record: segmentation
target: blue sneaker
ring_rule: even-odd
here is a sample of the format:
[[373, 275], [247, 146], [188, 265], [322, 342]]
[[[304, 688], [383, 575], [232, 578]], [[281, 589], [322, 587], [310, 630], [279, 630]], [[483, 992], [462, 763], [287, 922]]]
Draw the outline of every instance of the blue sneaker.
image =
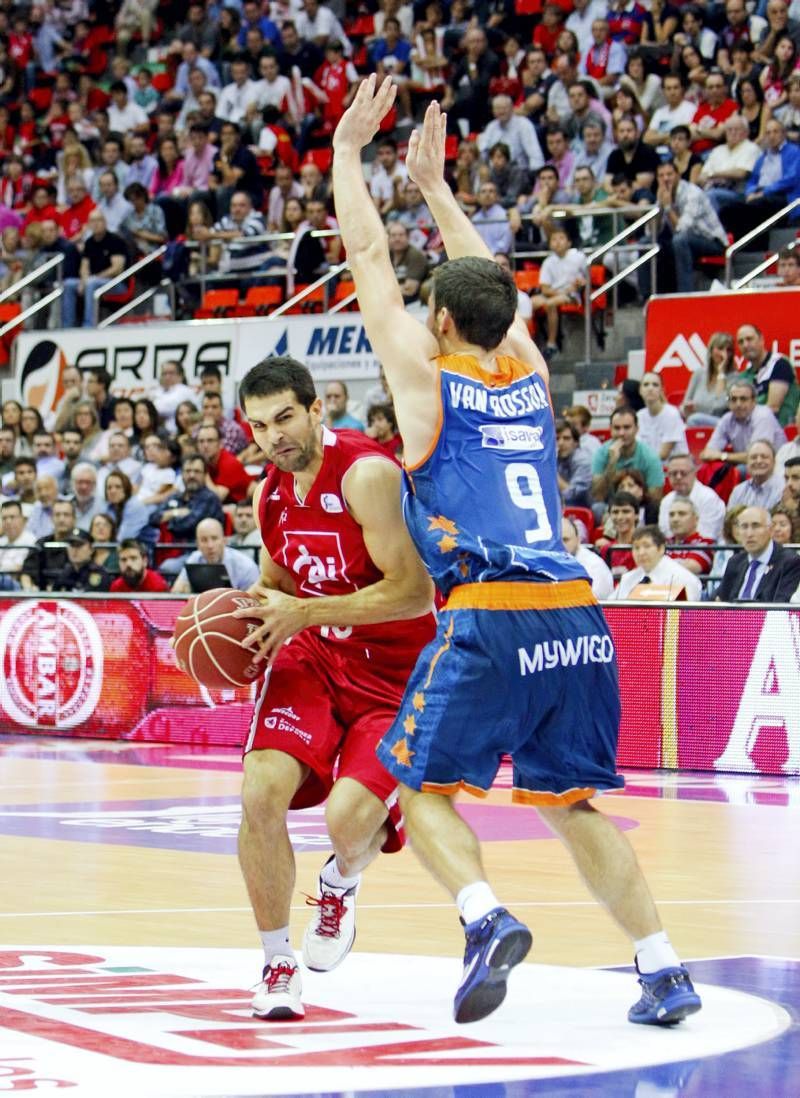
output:
[[528, 928], [518, 921], [505, 908], [499, 907], [489, 912], [483, 919], [464, 925], [466, 938], [463, 977], [454, 1000], [454, 1018], [457, 1023], [471, 1023], [484, 1018], [493, 1012], [505, 998], [507, 981], [512, 968], [523, 960], [532, 946], [532, 936]]
[[702, 1006], [701, 999], [694, 989], [687, 969], [682, 966], [665, 968], [651, 974], [639, 974], [639, 983], [642, 989], [641, 999], [629, 1009], [628, 1020], [633, 1023], [669, 1026], [679, 1022], [688, 1016], [699, 1011]]

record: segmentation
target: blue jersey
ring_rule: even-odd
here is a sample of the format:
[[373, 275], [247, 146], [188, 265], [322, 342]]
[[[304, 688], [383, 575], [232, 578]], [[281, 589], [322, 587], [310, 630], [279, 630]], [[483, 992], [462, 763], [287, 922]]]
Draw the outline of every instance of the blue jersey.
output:
[[439, 434], [423, 462], [406, 470], [405, 520], [423, 562], [440, 590], [446, 595], [455, 585], [500, 580], [555, 582], [589, 578], [583, 568], [564, 548], [561, 536], [562, 507], [557, 480], [555, 426], [546, 382], [534, 369], [508, 356], [497, 357], [498, 373], [486, 372], [472, 355], [448, 355], [435, 360], [438, 367], [441, 404]]

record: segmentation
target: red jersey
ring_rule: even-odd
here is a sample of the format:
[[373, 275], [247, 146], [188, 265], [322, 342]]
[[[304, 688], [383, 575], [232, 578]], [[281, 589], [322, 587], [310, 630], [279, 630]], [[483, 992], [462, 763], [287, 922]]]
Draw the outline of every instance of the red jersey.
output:
[[80, 202], [65, 209], [59, 219], [63, 235], [68, 241], [86, 226], [89, 215], [96, 206], [88, 194]]
[[[294, 577], [299, 598], [346, 595], [380, 581], [384, 577], [370, 557], [363, 539], [362, 529], [348, 511], [342, 487], [344, 476], [358, 461], [370, 458], [391, 461], [379, 446], [359, 432], [347, 430], [334, 432], [323, 426], [323, 463], [312, 486], [302, 503], [297, 498], [293, 474], [272, 467], [267, 475], [259, 502], [259, 521], [263, 543], [272, 559]], [[433, 637], [434, 627], [432, 614], [426, 614], [416, 619], [343, 628], [321, 627], [322, 636], [333, 635], [336, 639], [389, 644], [399, 640], [409, 645], [417, 637], [421, 646]]]
[[[699, 547], [714, 544], [712, 539], [706, 538], [696, 532], [691, 535], [670, 540], [667, 552], [671, 558], [680, 562], [691, 560], [699, 565], [703, 574], [710, 572], [713, 561], [713, 552]], [[693, 550], [689, 549], [676, 550], [671, 547], [672, 542], [684, 545], [697, 545], [699, 548]]]
[[[705, 129], [715, 128], [723, 124], [738, 109], [735, 101], [731, 99], [725, 99], [719, 107], [712, 108], [708, 103], [704, 102], [699, 105], [692, 120], [692, 125], [697, 126], [701, 132]], [[711, 149], [724, 142], [703, 138], [699, 138], [692, 142], [691, 149], [698, 155]]]
[[112, 581], [110, 589], [112, 593], [136, 594], [147, 593], [162, 593], [169, 590], [169, 585], [163, 577], [157, 572], [150, 568], [146, 569], [141, 582], [138, 587], [131, 587], [123, 577], [119, 576]]
[[313, 81], [326, 94], [328, 101], [321, 106], [323, 120], [332, 126], [336, 125], [344, 113], [345, 109], [345, 100], [351, 83], [355, 82], [358, 78], [351, 62], [342, 60], [332, 64], [327, 61], [317, 70]]
[[246, 499], [253, 478], [235, 456], [223, 448], [220, 452], [215, 467], [209, 464], [208, 471], [214, 484], [228, 488], [229, 493], [225, 503], [237, 503]]

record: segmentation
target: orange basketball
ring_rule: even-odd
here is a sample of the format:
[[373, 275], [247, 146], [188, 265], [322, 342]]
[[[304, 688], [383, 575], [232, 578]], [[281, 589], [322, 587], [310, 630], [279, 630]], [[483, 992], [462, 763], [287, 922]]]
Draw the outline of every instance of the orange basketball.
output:
[[248, 686], [264, 671], [264, 662], [254, 662], [254, 653], [239, 644], [258, 625], [253, 619], [233, 617], [234, 610], [259, 606], [258, 601], [242, 591], [225, 587], [204, 592], [188, 600], [176, 621], [173, 640], [178, 664], [183, 670], [204, 686], [217, 689]]

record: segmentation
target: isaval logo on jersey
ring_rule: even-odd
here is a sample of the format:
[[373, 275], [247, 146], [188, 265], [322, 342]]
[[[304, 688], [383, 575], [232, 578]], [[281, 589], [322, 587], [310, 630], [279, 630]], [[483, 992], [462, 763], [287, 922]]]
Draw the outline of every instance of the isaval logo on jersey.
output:
[[545, 447], [541, 437], [543, 428], [539, 426], [519, 425], [513, 424], [492, 423], [478, 426], [482, 436], [482, 447], [496, 450], [523, 451], [541, 450]]

